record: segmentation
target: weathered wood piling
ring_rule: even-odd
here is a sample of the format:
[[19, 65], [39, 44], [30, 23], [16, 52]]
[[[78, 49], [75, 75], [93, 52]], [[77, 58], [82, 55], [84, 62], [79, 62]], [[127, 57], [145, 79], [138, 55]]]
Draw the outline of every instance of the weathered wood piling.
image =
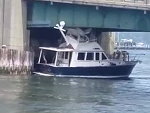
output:
[[26, 51], [21, 51], [12, 49], [2, 48], [0, 50], [0, 74], [4, 74], [19, 75], [30, 74], [33, 67], [34, 61], [34, 56], [32, 52]]

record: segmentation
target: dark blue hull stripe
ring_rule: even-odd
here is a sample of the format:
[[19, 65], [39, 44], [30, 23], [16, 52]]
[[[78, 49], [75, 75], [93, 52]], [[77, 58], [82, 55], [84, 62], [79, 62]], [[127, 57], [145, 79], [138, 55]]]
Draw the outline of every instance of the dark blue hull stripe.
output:
[[95, 76], [100, 78], [102, 77], [106, 78], [106, 76], [111, 78], [111, 77], [115, 76], [113, 77], [120, 77], [124, 76], [128, 77], [132, 71], [135, 65], [136, 64], [128, 65], [115, 66], [103, 67], [53, 67], [51, 66], [38, 64], [36, 67], [36, 71], [39, 71], [37, 72], [48, 74], [53, 73], [53, 74], [58, 76], [73, 77], [85, 77], [83, 76], [89, 77], [91, 78]]

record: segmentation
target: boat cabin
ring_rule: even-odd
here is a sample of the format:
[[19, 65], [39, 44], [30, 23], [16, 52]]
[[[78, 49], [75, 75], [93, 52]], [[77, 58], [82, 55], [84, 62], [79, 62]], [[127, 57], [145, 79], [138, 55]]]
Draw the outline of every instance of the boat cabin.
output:
[[[38, 62], [38, 64], [49, 65], [51, 65], [57, 67], [79, 67], [96, 66], [103, 66], [110, 65], [108, 61], [108, 58], [104, 52], [100, 47], [94, 48], [93, 49], [91, 45], [89, 49], [87, 45], [86, 51], [84, 48], [83, 50], [81, 44], [78, 49], [62, 48], [44, 47], [40, 47], [40, 51], [41, 50]], [[83, 45], [86, 46], [86, 44]]]

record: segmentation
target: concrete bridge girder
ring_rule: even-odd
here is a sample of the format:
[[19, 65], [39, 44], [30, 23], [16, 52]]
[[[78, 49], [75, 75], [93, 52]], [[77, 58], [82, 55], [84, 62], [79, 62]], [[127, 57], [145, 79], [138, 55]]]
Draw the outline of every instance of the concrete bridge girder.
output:
[[130, 9], [143, 10], [147, 11], [150, 10], [149, 8], [150, 2], [150, 0], [33, 0], [36, 1], [47, 1], [51, 2], [52, 5], [54, 1], [55, 2], [62, 3], [75, 4], [86, 5], [97, 6], [108, 7], [117, 8]]
[[36, 1], [34, 2], [28, 2], [28, 27], [51, 27], [55, 25], [58, 21], [62, 20], [66, 21], [68, 27], [91, 27], [104, 29], [110, 31], [116, 30], [133, 31], [150, 31], [150, 22], [149, 17], [150, 19], [150, 14], [147, 10], [146, 14], [141, 10], [122, 9], [114, 8], [99, 7], [97, 10], [95, 6], [76, 5], [70, 4], [53, 3], [52, 5], [50, 2], [46, 2]]

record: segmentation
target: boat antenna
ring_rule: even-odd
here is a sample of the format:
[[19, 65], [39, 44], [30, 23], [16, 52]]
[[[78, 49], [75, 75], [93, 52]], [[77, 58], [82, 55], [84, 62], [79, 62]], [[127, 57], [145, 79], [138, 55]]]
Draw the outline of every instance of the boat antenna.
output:
[[55, 25], [57, 26], [54, 27], [54, 28], [59, 30], [65, 40], [67, 44], [68, 46], [69, 44], [69, 42], [67, 38], [64, 33], [66, 30], [63, 29], [64, 25], [65, 27], [65, 22], [64, 21], [60, 21], [60, 23]]

